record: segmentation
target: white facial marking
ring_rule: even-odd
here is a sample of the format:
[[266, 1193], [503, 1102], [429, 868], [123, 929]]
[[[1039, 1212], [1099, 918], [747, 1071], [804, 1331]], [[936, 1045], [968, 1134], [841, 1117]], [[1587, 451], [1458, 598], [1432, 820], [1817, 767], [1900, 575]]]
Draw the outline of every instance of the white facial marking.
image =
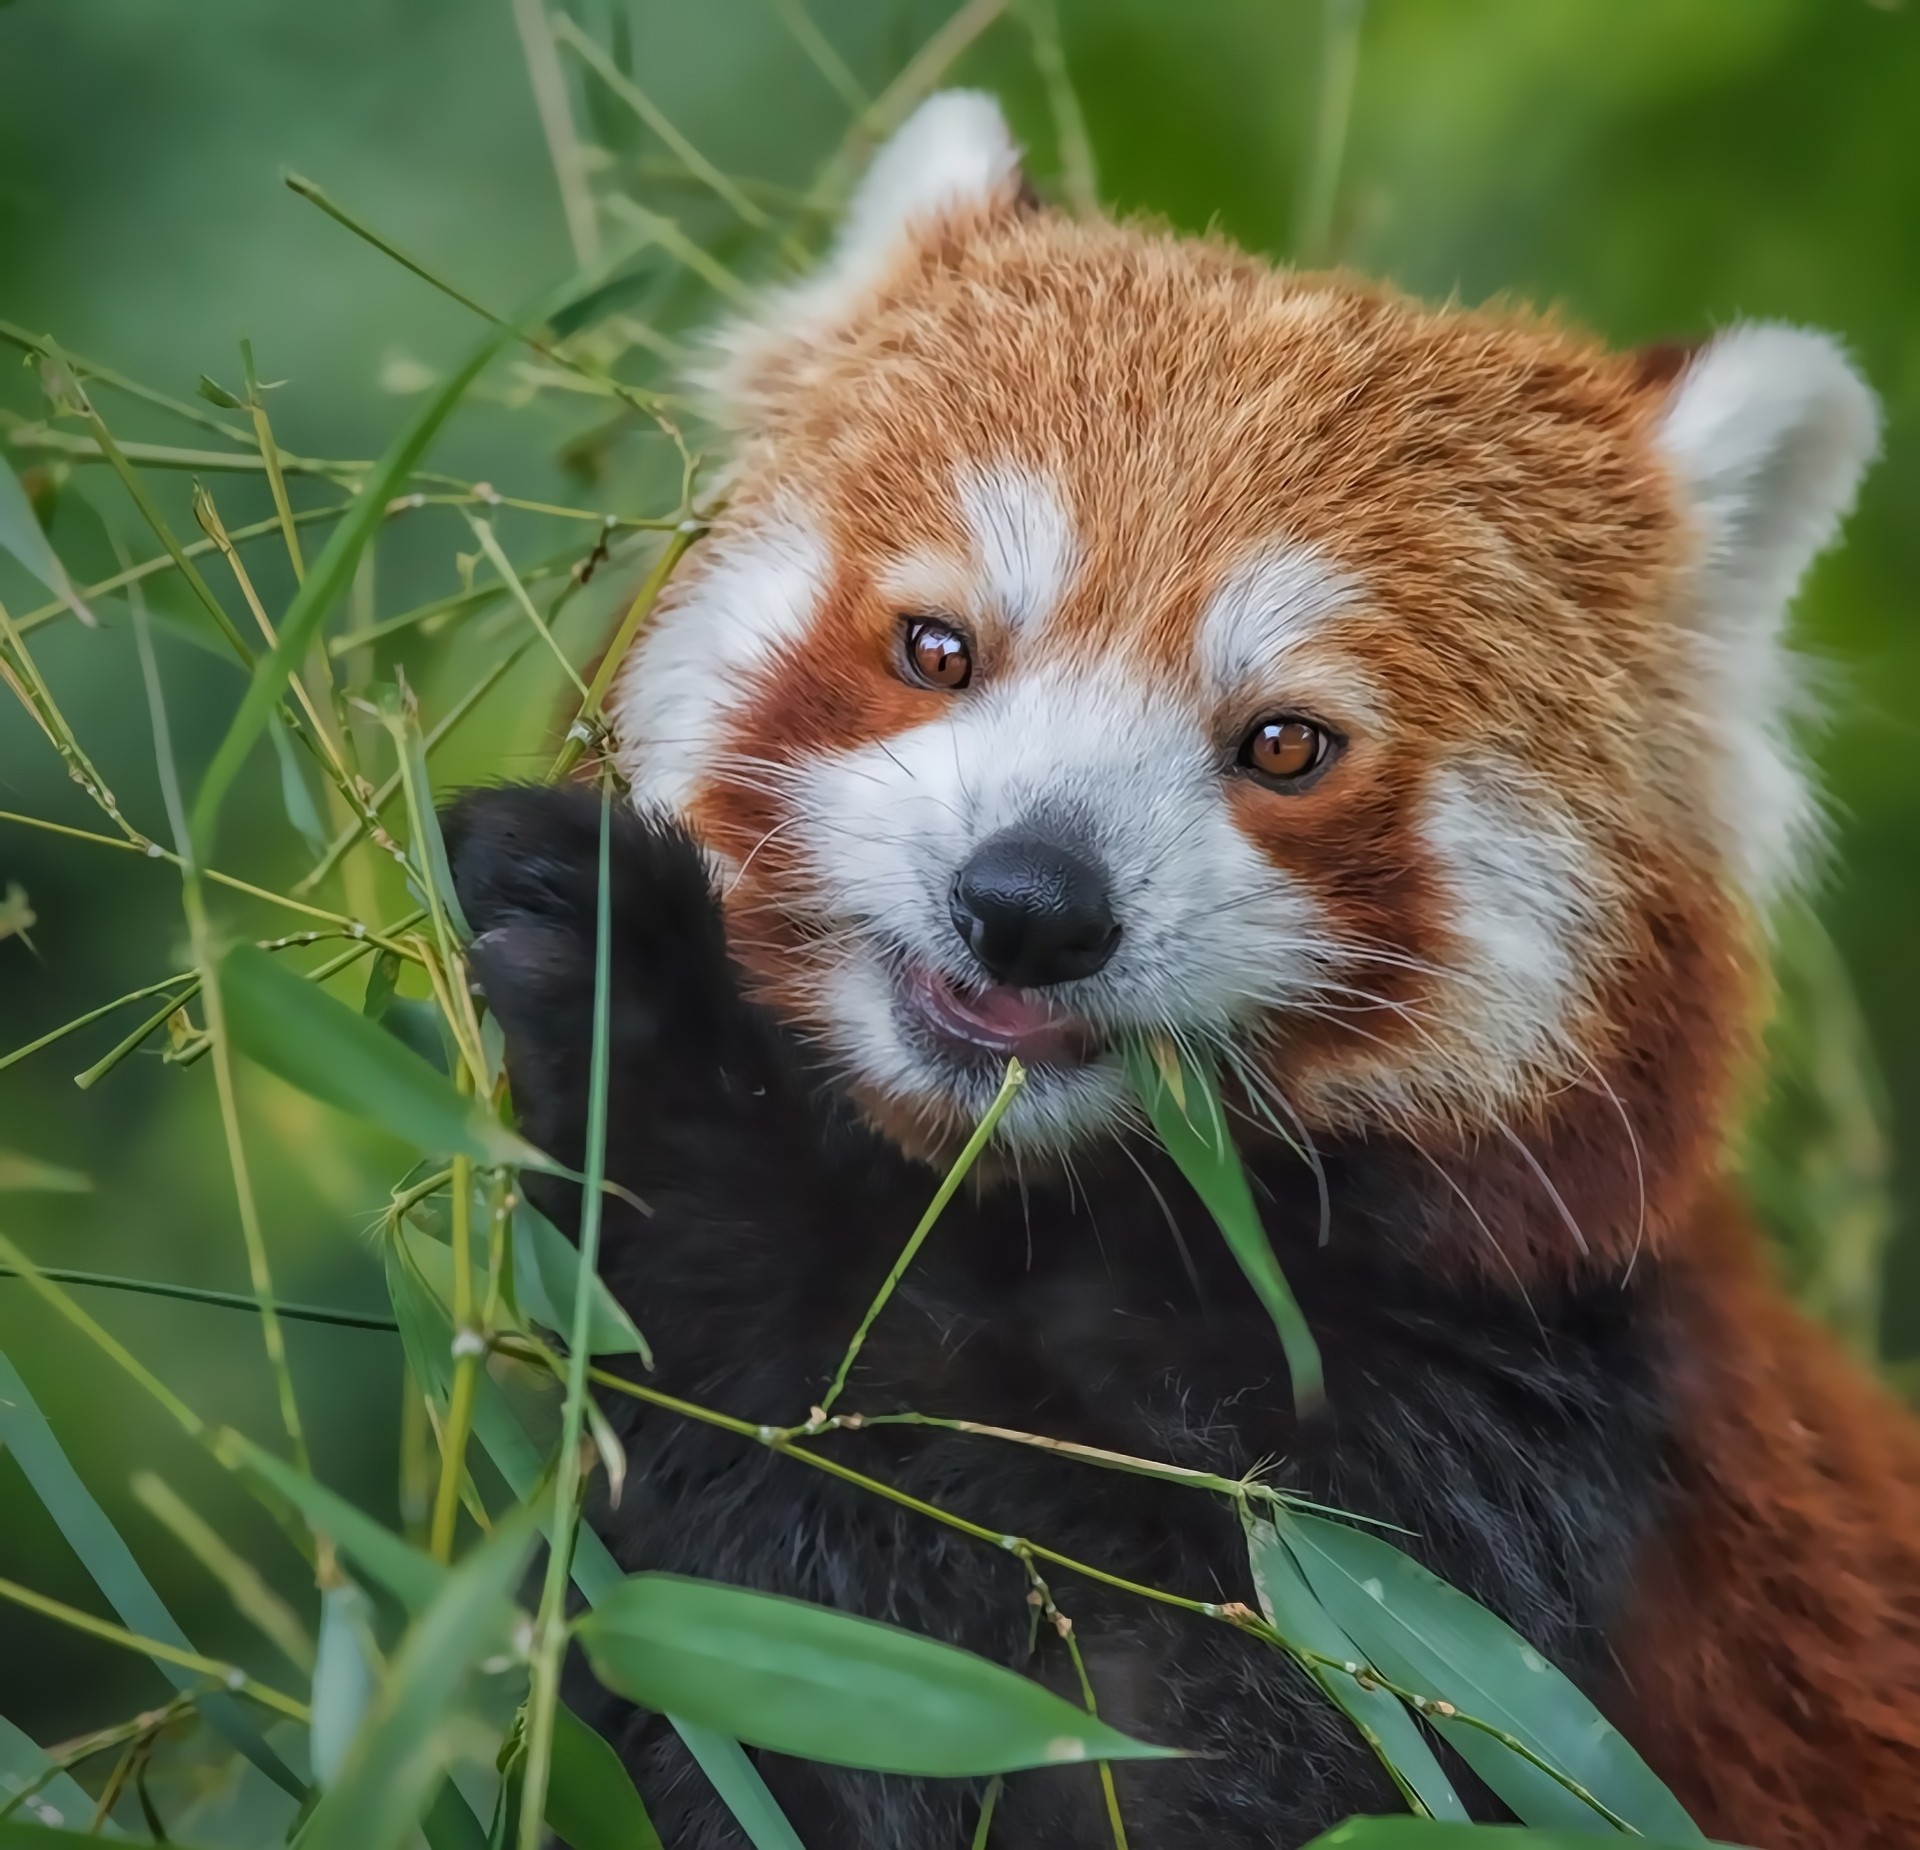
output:
[[1830, 337], [1778, 325], [1746, 325], [1721, 334], [1689, 365], [1670, 397], [1660, 438], [1699, 532], [1692, 615], [1703, 688], [1699, 706], [1722, 751], [1714, 802], [1735, 874], [1751, 897], [1763, 905], [1789, 883], [1813, 828], [1814, 810], [1791, 737], [1792, 723], [1807, 702], [1804, 674], [1783, 640], [1787, 607], [1807, 568], [1833, 536], [1878, 445], [1878, 412], [1873, 396]]
[[988, 610], [1020, 632], [1038, 628], [1065, 598], [1078, 565], [1079, 549], [1071, 520], [1056, 487], [1042, 475], [1012, 465], [961, 471], [956, 484], [959, 504], [971, 543], [975, 576]]
[[[1174, 1024], [1202, 1038], [1253, 1018], [1265, 1004], [1310, 990], [1333, 956], [1311, 894], [1272, 865], [1236, 829], [1221, 791], [1217, 751], [1199, 715], [1137, 679], [1095, 669], [1045, 662], [946, 705], [941, 716], [884, 742], [839, 753], [810, 767], [794, 791], [800, 824], [785, 838], [803, 854], [812, 896], [824, 914], [856, 928], [857, 949], [830, 980], [828, 1009], [842, 1058], [902, 1099], [955, 1100], [955, 1078], [904, 1035], [893, 1013], [891, 963], [920, 959], [960, 979], [976, 973], [947, 912], [950, 883], [973, 849], [999, 830], [1029, 822], [1075, 834], [1099, 857], [1110, 879], [1122, 935], [1112, 960], [1097, 975], [1055, 988], [1061, 1004], [1106, 1029]], [[1020, 1096], [1009, 1133], [1032, 1144], [1055, 1143], [1110, 1119], [1120, 1097], [1116, 1072], [1108, 1065], [1049, 1073]], [[982, 1096], [958, 1101], [975, 1112], [986, 1104], [994, 1080], [982, 1074]]]
[[1440, 771], [1434, 778], [1422, 832], [1452, 902], [1446, 923], [1463, 952], [1463, 964], [1445, 1001], [1444, 1017], [1462, 1033], [1471, 1065], [1495, 1091], [1516, 1096], [1529, 1079], [1566, 1076], [1568, 1033], [1583, 981], [1588, 979], [1605, 903], [1599, 862], [1570, 816], [1544, 790], [1530, 789], [1493, 764], [1463, 764]]
[[623, 667], [610, 704], [622, 771], [629, 780], [636, 807], [684, 811], [711, 764], [725, 717], [750, 698], [756, 673], [803, 633], [815, 616], [831, 565], [821, 536], [796, 512], [770, 518], [754, 530], [705, 543], [712, 548], [678, 600], [661, 613]]
[[1352, 587], [1309, 546], [1278, 541], [1258, 549], [1226, 576], [1205, 607], [1200, 620], [1198, 643], [1201, 667], [1214, 689], [1236, 693], [1283, 683], [1289, 666], [1305, 645], [1320, 637], [1339, 610], [1352, 599]]

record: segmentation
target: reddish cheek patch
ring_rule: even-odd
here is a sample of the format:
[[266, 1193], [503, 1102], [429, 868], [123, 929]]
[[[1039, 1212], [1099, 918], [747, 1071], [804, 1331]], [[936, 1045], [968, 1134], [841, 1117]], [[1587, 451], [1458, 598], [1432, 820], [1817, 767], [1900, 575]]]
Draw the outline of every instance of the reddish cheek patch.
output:
[[[1239, 780], [1228, 791], [1233, 822], [1269, 863], [1302, 883], [1319, 907], [1326, 934], [1355, 948], [1338, 978], [1379, 1003], [1369, 1008], [1359, 997], [1335, 997], [1338, 1007], [1359, 1011], [1340, 1017], [1363, 1030], [1373, 1043], [1409, 1037], [1409, 1012], [1419, 1001], [1426, 982], [1405, 962], [1435, 963], [1443, 935], [1441, 903], [1411, 820], [1410, 779], [1403, 780], [1384, 767], [1364, 784], [1341, 790], [1331, 777], [1317, 790], [1290, 797]], [[1338, 1028], [1305, 1031], [1307, 1040], [1345, 1038]]]
[[793, 1015], [806, 1017], [807, 944], [819, 933], [795, 899], [803, 896], [806, 873], [791, 839], [793, 782], [805, 767], [910, 729], [934, 716], [950, 695], [907, 685], [896, 671], [897, 619], [863, 587], [844, 575], [831, 583], [815, 622], [755, 671], [749, 696], [721, 728], [715, 755], [720, 768], [701, 781], [686, 816], [696, 836], [732, 863], [735, 872], [725, 895], [733, 951], [763, 999]]

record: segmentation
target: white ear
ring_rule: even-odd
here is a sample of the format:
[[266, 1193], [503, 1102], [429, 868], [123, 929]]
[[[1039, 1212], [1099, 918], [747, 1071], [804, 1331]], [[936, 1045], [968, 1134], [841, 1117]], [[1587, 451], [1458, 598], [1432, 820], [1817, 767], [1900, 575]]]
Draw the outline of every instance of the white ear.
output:
[[1691, 600], [1704, 674], [1702, 709], [1725, 746], [1720, 811], [1737, 877], [1755, 901], [1765, 904], [1790, 880], [1811, 831], [1814, 811], [1790, 739], [1792, 720], [1807, 704], [1805, 677], [1783, 640], [1787, 608], [1806, 570], [1834, 535], [1877, 448], [1879, 419], [1873, 395], [1830, 336], [1778, 325], [1749, 323], [1715, 337], [1689, 364], [1671, 391], [1661, 428], [1661, 442], [1696, 527], [1698, 549]]
[[713, 341], [716, 362], [703, 377], [724, 422], [749, 422], [780, 364], [846, 321], [918, 234], [949, 214], [972, 209], [1013, 206], [1020, 191], [1020, 155], [995, 98], [983, 92], [956, 90], [939, 93], [922, 103], [879, 152], [854, 193], [834, 242], [812, 275], [770, 294], [751, 315], [719, 330]]

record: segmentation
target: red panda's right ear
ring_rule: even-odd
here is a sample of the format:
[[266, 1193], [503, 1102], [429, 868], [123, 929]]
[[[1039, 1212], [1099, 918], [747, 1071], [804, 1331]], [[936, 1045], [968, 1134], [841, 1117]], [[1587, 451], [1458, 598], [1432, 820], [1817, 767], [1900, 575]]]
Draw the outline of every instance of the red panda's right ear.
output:
[[1028, 195], [1018, 151], [997, 102], [984, 92], [956, 90], [937, 94], [925, 101], [880, 150], [854, 194], [831, 246], [811, 275], [768, 293], [753, 312], [716, 330], [698, 378], [717, 420], [729, 428], [749, 430], [763, 422], [784, 394], [804, 379], [809, 355], [856, 316], [863, 301], [922, 236], [952, 217], [1018, 211]]

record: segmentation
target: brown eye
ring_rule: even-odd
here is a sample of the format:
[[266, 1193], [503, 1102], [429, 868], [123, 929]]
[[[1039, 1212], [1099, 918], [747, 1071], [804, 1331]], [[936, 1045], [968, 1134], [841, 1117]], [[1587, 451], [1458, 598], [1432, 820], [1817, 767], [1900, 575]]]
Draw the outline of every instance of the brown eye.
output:
[[908, 619], [905, 632], [904, 655], [907, 668], [913, 678], [930, 687], [949, 691], [964, 688], [971, 678], [972, 660], [969, 644], [959, 631], [936, 618]]
[[1283, 715], [1259, 722], [1241, 743], [1237, 763], [1242, 767], [1276, 783], [1296, 783], [1328, 761], [1334, 742], [1326, 730], [1309, 720]]

